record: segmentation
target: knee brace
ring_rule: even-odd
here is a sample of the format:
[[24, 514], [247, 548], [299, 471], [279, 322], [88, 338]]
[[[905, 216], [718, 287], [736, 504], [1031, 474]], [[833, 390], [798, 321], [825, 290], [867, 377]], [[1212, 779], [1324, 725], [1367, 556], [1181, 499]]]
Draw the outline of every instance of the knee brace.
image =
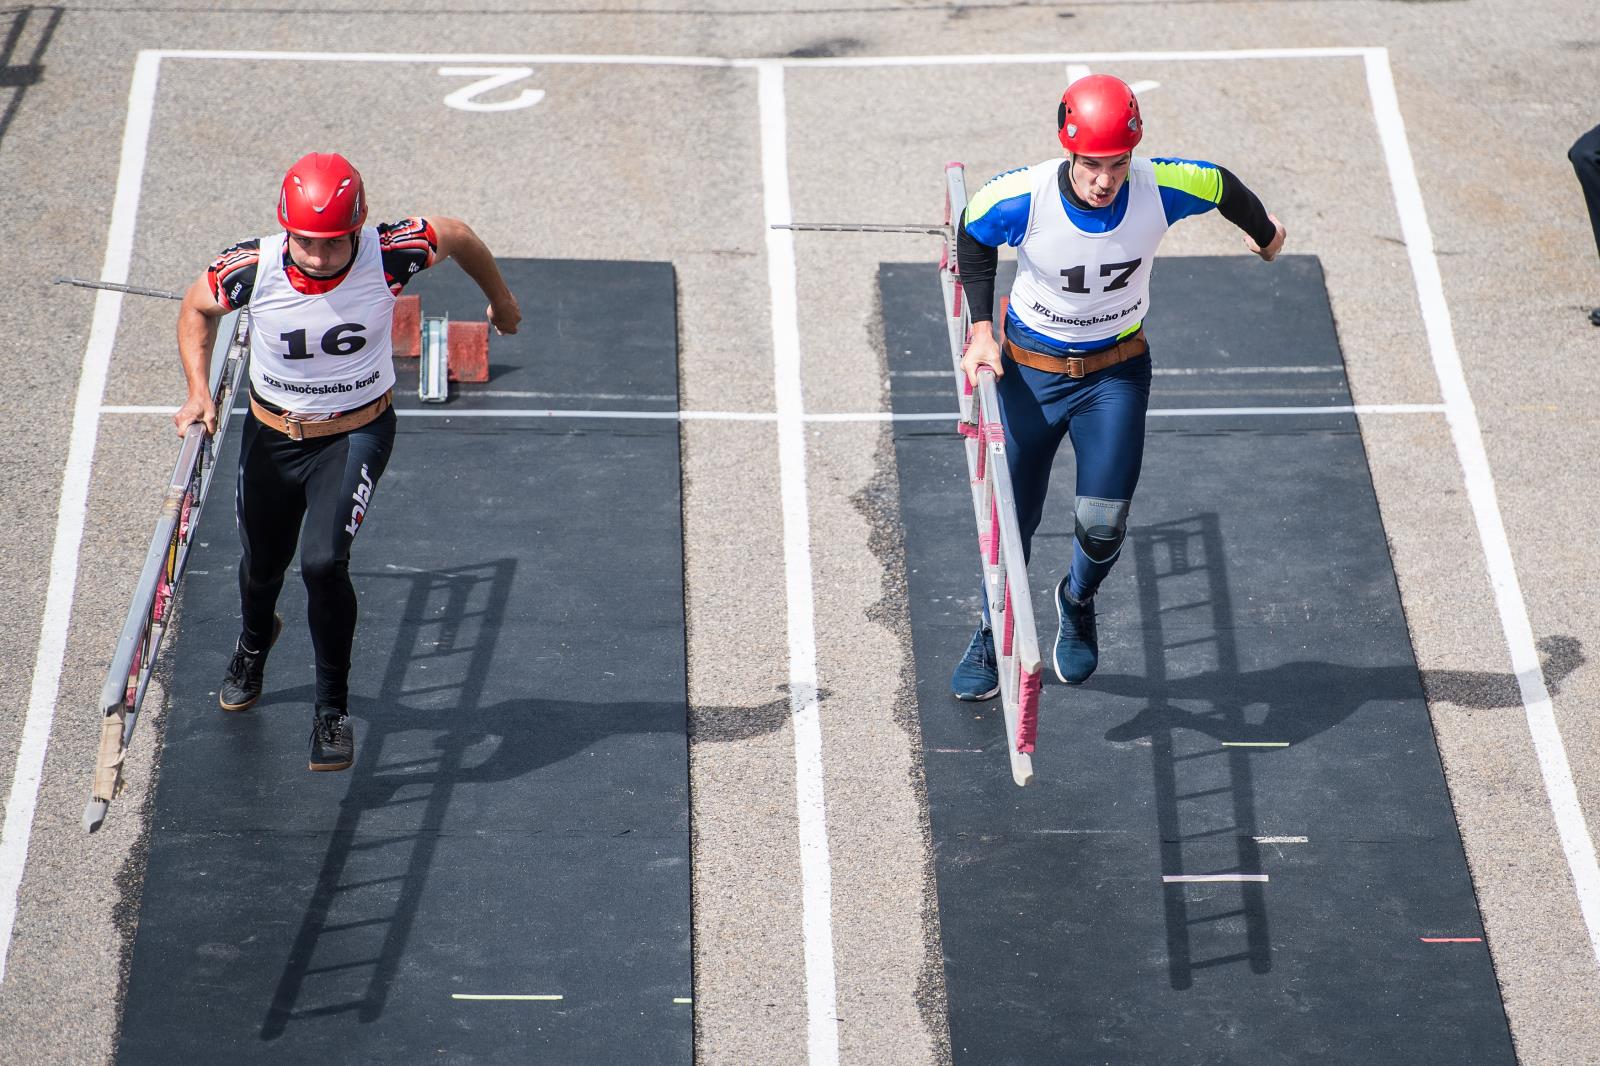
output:
[[1088, 497], [1078, 497], [1075, 507], [1075, 539], [1090, 561], [1097, 563], [1108, 563], [1114, 560], [1120, 551], [1124, 539], [1130, 500], [1111, 500]]

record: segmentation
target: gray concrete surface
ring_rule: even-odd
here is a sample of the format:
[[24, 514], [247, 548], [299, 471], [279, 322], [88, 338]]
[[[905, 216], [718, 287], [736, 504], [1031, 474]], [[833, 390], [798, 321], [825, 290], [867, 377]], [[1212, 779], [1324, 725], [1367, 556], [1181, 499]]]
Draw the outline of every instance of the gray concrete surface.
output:
[[[1453, 315], [1536, 638], [1549, 643], [1556, 711], [1591, 825], [1600, 815], [1600, 681], [1585, 660], [1600, 643], [1591, 560], [1597, 523], [1595, 381], [1600, 335], [1582, 315], [1600, 300], [1600, 271], [1565, 148], [1599, 119], [1600, 13], [1588, 0], [1393, 2], [774, 3], [733, 0], [674, 6], [485, 3], [430, 12], [406, 3], [68, 4], [0, 140], [0, 198], [14, 232], [14, 254], [0, 258], [0, 507], [8, 526], [0, 545], [0, 783], [9, 788], [33, 674], [64, 459], [93, 297], [48, 286], [55, 274], [96, 275], [104, 252], [133, 60], [139, 48], [615, 53], [746, 56], [989, 53], [1377, 45], [1388, 47]], [[135, 281], [180, 287], [222, 243], [265, 230], [282, 166], [310, 146], [339, 145], [364, 169], [377, 215], [415, 210], [461, 215], [506, 255], [672, 259], [680, 277], [681, 400], [686, 408], [770, 412], [773, 390], [754, 73], [608, 66], [538, 69], [546, 100], [528, 111], [468, 116], [439, 103], [460, 81], [417, 66], [164, 63], [133, 267]], [[689, 423], [683, 427], [695, 854], [696, 1029], [699, 1059], [708, 1064], [805, 1063], [805, 1007], [776, 442], [770, 423]], [[1600, 1063], [1600, 969], [1588, 945], [1532, 752], [1449, 433], [1440, 417], [1370, 415], [1362, 425], [1413, 639], [1519, 1053], [1527, 1064]], [[816, 424], [807, 435], [843, 1062], [938, 1063], [944, 1046], [936, 922], [926, 907], [925, 831], [908, 689], [891, 454], [874, 426]], [[76, 828], [95, 745], [94, 701], [174, 446], [160, 417], [113, 415], [102, 419], [62, 682], [0, 1007], [0, 1044], [17, 1063], [104, 1063], [112, 1053], [129, 901], [138, 895], [140, 807], [161, 712], [159, 690], [136, 747], [129, 792], [94, 839]], [[1293, 250], [1320, 255], [1358, 403], [1437, 402], [1438, 392], [1358, 60], [1119, 64], [1115, 73], [1162, 83], [1144, 96], [1151, 149], [1214, 159], [1235, 169], [1288, 225]], [[790, 177], [797, 217], [917, 222], [938, 212], [938, 165], [961, 157], [976, 175], [1046, 157], [1063, 70], [996, 66], [789, 71]], [[806, 405], [812, 411], [874, 410], [883, 403], [882, 355], [872, 296], [876, 262], [936, 255], [931, 239], [805, 236], [797, 240]], [[176, 397], [169, 306], [125, 301], [107, 403], [162, 403]], [[1239, 254], [1231, 227], [1211, 218], [1175, 230], [1168, 253]], [[34, 8], [10, 64], [26, 63], [49, 10]]]

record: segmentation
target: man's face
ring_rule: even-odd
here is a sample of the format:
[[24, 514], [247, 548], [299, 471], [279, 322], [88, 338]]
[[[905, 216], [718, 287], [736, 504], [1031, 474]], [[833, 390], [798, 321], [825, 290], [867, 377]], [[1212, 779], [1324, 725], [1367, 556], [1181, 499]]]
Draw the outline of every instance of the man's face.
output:
[[353, 236], [347, 235], [330, 238], [318, 238], [289, 233], [290, 256], [295, 263], [305, 273], [316, 276], [329, 276], [337, 273], [349, 264], [354, 250]]
[[1132, 156], [1130, 152], [1111, 157], [1074, 156], [1071, 162], [1071, 180], [1073, 191], [1092, 208], [1106, 207], [1113, 202], [1128, 175]]

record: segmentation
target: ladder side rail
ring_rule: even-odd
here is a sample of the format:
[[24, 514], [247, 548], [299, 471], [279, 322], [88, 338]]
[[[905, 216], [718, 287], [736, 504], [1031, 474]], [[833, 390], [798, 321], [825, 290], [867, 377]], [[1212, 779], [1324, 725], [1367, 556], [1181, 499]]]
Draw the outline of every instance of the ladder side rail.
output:
[[187, 563], [191, 541], [212, 476], [222, 436], [228, 425], [247, 357], [248, 316], [235, 311], [221, 321], [211, 356], [212, 396], [217, 408], [217, 433], [212, 437], [199, 430], [186, 433], [164, 495], [153, 534], [101, 692], [102, 733], [92, 791], [84, 812], [83, 825], [88, 832], [97, 830], [121, 786], [121, 767], [171, 614], [177, 589]]
[[1036, 733], [1038, 698], [1041, 676], [1029, 587], [1004, 447], [1004, 435], [992, 371], [981, 371], [975, 389], [960, 367], [972, 326], [959, 276], [956, 237], [967, 201], [963, 164], [954, 162], [946, 164], [944, 210], [945, 238], [940, 270], [948, 340], [960, 413], [959, 430], [966, 439], [966, 455], [992, 630], [996, 635], [996, 650], [1008, 753], [1014, 782], [1023, 787], [1032, 780], [1031, 756]]

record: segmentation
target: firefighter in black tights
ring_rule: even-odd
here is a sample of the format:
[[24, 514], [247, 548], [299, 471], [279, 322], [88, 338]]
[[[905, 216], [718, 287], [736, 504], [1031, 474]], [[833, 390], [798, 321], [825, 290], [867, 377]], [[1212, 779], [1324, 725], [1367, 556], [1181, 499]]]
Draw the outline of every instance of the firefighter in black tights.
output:
[[404, 284], [418, 272], [453, 256], [488, 298], [488, 320], [500, 333], [515, 333], [521, 313], [488, 249], [466, 224], [454, 218], [411, 218], [389, 225], [365, 226], [367, 206], [360, 174], [337, 154], [310, 154], [295, 163], [284, 179], [277, 212], [284, 231], [231, 246], [188, 288], [179, 314], [178, 341], [189, 396], [174, 418], [180, 436], [196, 423], [214, 433], [217, 415], [209, 390], [209, 363], [218, 319], [235, 308], [250, 307], [250, 411], [243, 428], [237, 487], [237, 515], [243, 551], [239, 570], [242, 630], [218, 696], [224, 710], [243, 711], [260, 698], [266, 657], [282, 625], [273, 609], [298, 543], [317, 670], [309, 769], [342, 771], [353, 762], [354, 735], [347, 718], [348, 679], [358, 606], [348, 567], [352, 543], [367, 516], [395, 440], [391, 323], [395, 301]]

